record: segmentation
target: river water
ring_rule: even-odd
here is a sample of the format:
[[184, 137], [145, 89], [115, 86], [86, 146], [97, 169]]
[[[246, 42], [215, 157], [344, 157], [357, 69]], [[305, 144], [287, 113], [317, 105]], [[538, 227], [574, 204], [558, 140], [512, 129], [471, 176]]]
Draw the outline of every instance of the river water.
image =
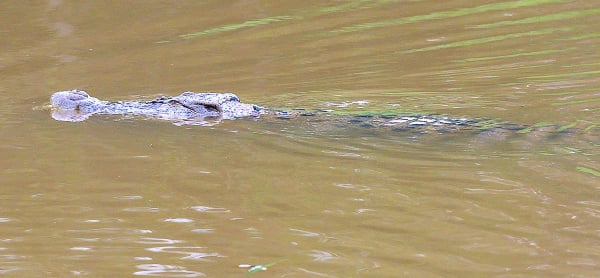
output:
[[[116, 277], [139, 276], [182, 277], [369, 277], [600, 277], [600, 142], [597, 131], [600, 108], [600, 2], [559, 0], [483, 1], [50, 1], [3, 1], [0, 5], [0, 133], [0, 273], [10, 277]], [[188, 91], [234, 91], [242, 101], [272, 107], [332, 109], [353, 113], [385, 111], [431, 113], [495, 119], [525, 125], [552, 123], [561, 134], [537, 132], [422, 134], [340, 126], [333, 123], [309, 124], [300, 119], [279, 122], [247, 119], [223, 122], [214, 126], [177, 126], [167, 122], [99, 115], [78, 123], [54, 121], [45, 107], [54, 91], [82, 88], [95, 97], [111, 100], [149, 98]], [[266, 266], [266, 270], [242, 268], [245, 264]]]

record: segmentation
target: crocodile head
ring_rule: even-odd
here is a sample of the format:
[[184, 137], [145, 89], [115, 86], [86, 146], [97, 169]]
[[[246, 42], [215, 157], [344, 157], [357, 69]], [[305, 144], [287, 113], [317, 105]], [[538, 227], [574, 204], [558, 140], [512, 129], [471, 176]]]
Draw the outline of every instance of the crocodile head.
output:
[[57, 120], [64, 121], [71, 121], [76, 122], [85, 120], [105, 106], [108, 102], [99, 100], [99, 99], [89, 96], [85, 91], [75, 89], [75, 90], [55, 92], [51, 97], [52, 117]]
[[[71, 90], [54, 93], [51, 98], [52, 116], [56, 120], [77, 122], [85, 120], [94, 114], [129, 115], [146, 116], [171, 121], [177, 124], [212, 124], [217, 123], [222, 119], [233, 119], [260, 115], [262, 108], [252, 104], [241, 103], [236, 95], [231, 93], [200, 93], [186, 92], [176, 97], [162, 97], [149, 101], [126, 101], [112, 102], [100, 100], [90, 96], [82, 90]], [[210, 119], [212, 123], [206, 122], [205, 119]]]
[[84, 91], [75, 89], [75, 90], [56, 92], [51, 97], [51, 103], [52, 107], [56, 109], [67, 110], [77, 110], [89, 112], [93, 112], [93, 110], [106, 103], [90, 96]]

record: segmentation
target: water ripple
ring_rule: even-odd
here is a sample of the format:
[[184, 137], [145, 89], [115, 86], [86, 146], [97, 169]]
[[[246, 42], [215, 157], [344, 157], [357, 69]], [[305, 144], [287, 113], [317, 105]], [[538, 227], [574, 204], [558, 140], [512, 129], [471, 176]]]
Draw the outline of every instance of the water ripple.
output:
[[204, 234], [213, 233], [215, 232], [215, 229], [205, 228], [203, 229], [193, 229], [192, 232], [196, 233], [200, 233]]
[[339, 257], [337, 254], [320, 250], [312, 250], [311, 254], [309, 256], [313, 257], [314, 259], [314, 261], [326, 261], [339, 258]]
[[194, 220], [186, 218], [167, 218], [169, 219], [165, 219], [164, 222], [179, 223], [190, 223], [194, 222]]
[[134, 212], [158, 212], [159, 210], [159, 208], [147, 207], [133, 207], [129, 208], [124, 208], [123, 211]]
[[162, 253], [180, 254], [185, 256], [181, 257], [181, 259], [188, 260], [192, 260], [211, 261], [205, 258], [212, 257], [219, 258], [226, 257], [216, 252], [210, 253], [198, 252], [189, 250], [204, 249], [207, 247], [186, 247], [166, 246], [162, 246], [158, 247], [147, 248], [146, 250], [153, 252]]
[[228, 209], [224, 208], [220, 208], [205, 206], [193, 206], [189, 208], [192, 209], [198, 212], [209, 213], [227, 213], [232, 212]]
[[138, 269], [141, 269], [141, 271], [134, 272], [134, 275], [145, 276], [171, 277], [205, 277], [206, 275], [201, 272], [187, 270], [183, 267], [173, 265], [151, 264], [142, 264], [137, 266]]
[[296, 232], [298, 235], [306, 237], [317, 237], [321, 235], [319, 233], [302, 230], [298, 229], [290, 228], [289, 230], [293, 232]]
[[164, 238], [142, 238], [141, 240], [137, 241], [136, 242], [136, 243], [147, 244], [174, 244], [183, 242], [181, 240], [177, 240]]

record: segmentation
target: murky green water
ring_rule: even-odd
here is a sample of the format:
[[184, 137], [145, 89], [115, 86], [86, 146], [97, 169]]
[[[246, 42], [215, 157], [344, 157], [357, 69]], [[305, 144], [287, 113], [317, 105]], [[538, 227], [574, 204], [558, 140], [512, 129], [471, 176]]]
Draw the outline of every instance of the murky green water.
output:
[[[161, 2], [50, 1], [38, 3], [8, 1], [0, 3], [0, 93], [4, 96], [0, 106], [0, 274], [13, 277], [106, 277], [149, 276], [172, 277], [247, 277], [243, 264], [269, 266], [251, 276], [278, 277], [525, 277], [594, 277], [600, 275], [600, 177], [598, 123], [600, 108], [600, 10], [598, 1], [528, 0], [522, 1], [315, 1]], [[308, 124], [300, 119], [283, 122], [245, 120], [227, 121], [213, 127], [177, 126], [165, 122], [98, 116], [81, 123], [55, 122], [45, 110], [33, 109], [47, 103], [52, 92], [80, 87], [99, 99], [127, 99], [193, 91], [234, 91], [243, 101], [273, 107], [332, 108], [326, 104], [360, 102], [341, 109], [345, 112], [383, 111], [436, 113], [493, 119], [527, 125], [551, 123], [568, 130], [557, 136], [543, 132], [423, 134], [340, 127], [330, 123]]]

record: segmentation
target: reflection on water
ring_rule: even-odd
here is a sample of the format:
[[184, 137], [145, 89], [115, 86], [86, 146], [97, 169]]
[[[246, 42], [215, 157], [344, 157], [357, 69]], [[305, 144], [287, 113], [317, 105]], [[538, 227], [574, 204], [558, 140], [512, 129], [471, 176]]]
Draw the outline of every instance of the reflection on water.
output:
[[[598, 181], [600, 177], [598, 115], [600, 12], [594, 1], [534, 0], [489, 3], [481, 1], [336, 1], [313, 4], [246, 1], [227, 3], [220, 1], [154, 3], [50, 2], [43, 4], [1, 3], [4, 43], [0, 45], [1, 92], [7, 97], [0, 104], [0, 185], [0, 274], [13, 277], [82, 276], [236, 277], [251, 274], [251, 266], [258, 266], [256, 275], [315, 277], [564, 276], [593, 277], [600, 273]], [[79, 124], [53, 121], [47, 110], [31, 109], [45, 106], [52, 91], [81, 88], [102, 99], [145, 99], [187, 91], [234, 91], [243, 101], [275, 108], [335, 110], [342, 116], [399, 113], [432, 113], [484, 119], [530, 128], [478, 130], [440, 134], [349, 126], [329, 117], [326, 121], [253, 119], [226, 121], [212, 127], [176, 126], [158, 121], [110, 116], [93, 117]]]

